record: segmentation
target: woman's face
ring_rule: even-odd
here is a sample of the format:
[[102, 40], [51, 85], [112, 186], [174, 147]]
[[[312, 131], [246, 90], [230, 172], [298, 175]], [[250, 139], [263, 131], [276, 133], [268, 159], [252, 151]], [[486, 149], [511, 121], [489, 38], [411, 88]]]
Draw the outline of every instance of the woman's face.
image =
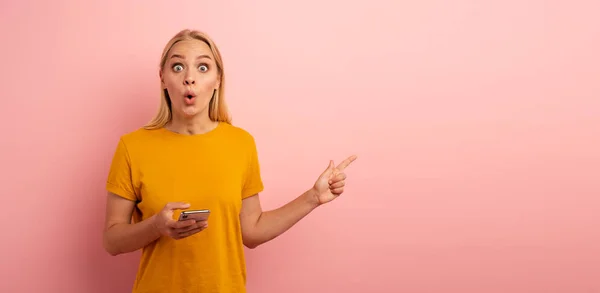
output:
[[213, 95], [214, 90], [218, 89], [220, 82], [219, 73], [212, 52], [207, 44], [199, 40], [185, 40], [177, 43], [171, 48], [165, 64], [160, 73], [162, 85], [168, 92], [171, 102], [171, 108], [174, 116], [179, 116], [183, 118], [190, 118], [199, 115], [208, 115], [209, 103]]

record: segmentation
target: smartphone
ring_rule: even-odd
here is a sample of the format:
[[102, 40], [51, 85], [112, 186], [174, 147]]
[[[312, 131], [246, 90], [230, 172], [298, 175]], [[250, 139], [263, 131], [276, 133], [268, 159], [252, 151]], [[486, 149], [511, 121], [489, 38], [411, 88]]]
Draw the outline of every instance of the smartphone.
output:
[[182, 211], [179, 217], [179, 221], [183, 221], [193, 219], [197, 221], [207, 221], [210, 215], [210, 210], [206, 209], [201, 209], [203, 210], [190, 210]]

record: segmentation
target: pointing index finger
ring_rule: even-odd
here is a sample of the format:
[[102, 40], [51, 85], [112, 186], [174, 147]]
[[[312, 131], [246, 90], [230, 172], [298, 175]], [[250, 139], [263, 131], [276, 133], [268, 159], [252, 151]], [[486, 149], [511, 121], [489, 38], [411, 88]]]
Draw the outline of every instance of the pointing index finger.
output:
[[356, 160], [357, 156], [356, 155], [352, 155], [340, 163], [336, 168], [340, 171], [342, 171], [348, 166], [355, 160]]

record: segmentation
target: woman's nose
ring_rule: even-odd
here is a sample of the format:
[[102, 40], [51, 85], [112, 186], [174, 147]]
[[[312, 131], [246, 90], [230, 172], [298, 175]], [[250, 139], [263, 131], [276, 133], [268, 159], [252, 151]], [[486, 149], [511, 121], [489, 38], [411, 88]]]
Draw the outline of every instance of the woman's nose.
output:
[[187, 86], [188, 85], [195, 84], [195, 80], [190, 76], [187, 76], [184, 82]]

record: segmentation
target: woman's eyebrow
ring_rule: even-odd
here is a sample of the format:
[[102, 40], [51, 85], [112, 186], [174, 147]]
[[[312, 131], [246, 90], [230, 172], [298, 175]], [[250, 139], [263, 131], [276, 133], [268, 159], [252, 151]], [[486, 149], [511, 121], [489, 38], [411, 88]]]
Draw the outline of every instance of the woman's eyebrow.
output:
[[[171, 59], [174, 58], [178, 58], [185, 59], [185, 57], [181, 55], [177, 54], [173, 54], [171, 57]], [[211, 59], [212, 58], [208, 55], [201, 55], [196, 58], [196, 59], [200, 59], [205, 58]]]

